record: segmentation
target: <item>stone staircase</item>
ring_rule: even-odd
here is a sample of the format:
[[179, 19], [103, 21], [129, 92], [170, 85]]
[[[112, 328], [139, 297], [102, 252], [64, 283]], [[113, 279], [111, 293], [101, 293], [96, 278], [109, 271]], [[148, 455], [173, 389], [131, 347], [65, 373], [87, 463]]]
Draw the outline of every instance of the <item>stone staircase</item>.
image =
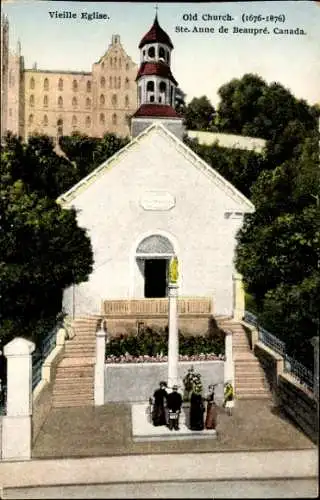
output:
[[95, 345], [96, 341], [95, 334], [100, 317], [95, 316], [90, 317], [78, 318], [71, 325], [74, 335], [72, 339], [66, 341], [64, 357], [57, 368], [56, 377], [53, 392], [53, 407], [71, 407], [92, 406], [94, 403], [94, 376], [95, 354]]
[[235, 374], [235, 395], [236, 399], [271, 399], [271, 394], [266, 377], [262, 367], [250, 348], [249, 342], [243, 325], [239, 322], [229, 319], [217, 319], [218, 326], [224, 330], [232, 331], [232, 337], [233, 355]]

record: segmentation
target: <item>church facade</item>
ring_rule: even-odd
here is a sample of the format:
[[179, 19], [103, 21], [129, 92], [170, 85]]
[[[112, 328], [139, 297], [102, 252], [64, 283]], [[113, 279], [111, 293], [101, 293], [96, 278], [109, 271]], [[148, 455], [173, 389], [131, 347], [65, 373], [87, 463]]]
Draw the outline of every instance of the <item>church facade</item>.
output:
[[182, 120], [172, 107], [177, 83], [171, 72], [170, 62], [173, 46], [169, 37], [161, 28], [156, 17], [152, 27], [140, 42], [141, 62], [137, 77], [139, 107], [133, 116], [131, 125], [132, 141], [57, 200], [65, 208], [75, 207], [79, 225], [86, 229], [91, 240], [94, 256], [94, 269], [87, 282], [70, 288], [64, 292], [63, 306], [67, 314], [73, 317], [101, 313], [101, 301], [115, 299], [166, 298], [168, 291], [168, 271], [170, 259], [176, 255], [179, 263], [179, 295], [183, 297], [208, 297], [212, 300], [214, 314], [232, 316], [235, 308], [235, 280], [234, 255], [236, 243], [236, 234], [243, 222], [243, 214], [255, 211], [252, 203], [211, 167], [182, 142], [183, 130]]
[[62, 135], [69, 135], [77, 131], [93, 137], [100, 137], [107, 132], [114, 133], [121, 136], [130, 136], [129, 118], [137, 110], [137, 86], [135, 81], [137, 73], [137, 65], [124, 50], [119, 35], [113, 35], [107, 51], [92, 67], [92, 72], [80, 72], [38, 69], [36, 63], [32, 69], [25, 68], [19, 42], [15, 53], [9, 50], [9, 19], [3, 16], [1, 26], [1, 54], [2, 58], [1, 85], [1, 137], [8, 130], [26, 139], [35, 133], [46, 134], [56, 139]]

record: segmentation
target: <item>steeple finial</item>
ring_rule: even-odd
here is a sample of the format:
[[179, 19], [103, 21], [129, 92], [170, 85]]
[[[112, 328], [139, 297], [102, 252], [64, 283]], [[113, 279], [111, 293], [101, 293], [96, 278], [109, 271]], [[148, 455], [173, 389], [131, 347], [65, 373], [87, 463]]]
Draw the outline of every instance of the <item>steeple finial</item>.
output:
[[155, 15], [155, 20], [158, 20], [158, 4], [156, 4], [155, 7], [156, 14]]

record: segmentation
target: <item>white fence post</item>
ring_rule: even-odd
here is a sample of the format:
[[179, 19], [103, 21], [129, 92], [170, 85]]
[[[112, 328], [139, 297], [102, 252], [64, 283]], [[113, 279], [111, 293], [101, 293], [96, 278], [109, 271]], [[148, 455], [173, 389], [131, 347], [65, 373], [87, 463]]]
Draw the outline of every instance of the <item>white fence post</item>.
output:
[[17, 337], [4, 346], [4, 354], [7, 359], [7, 397], [6, 414], [3, 418], [2, 439], [2, 456], [3, 460], [25, 460], [31, 458], [31, 425], [32, 403], [32, 353], [35, 348], [35, 344], [23, 338]]
[[105, 353], [106, 337], [107, 333], [103, 327], [104, 323], [103, 321], [100, 328], [96, 333], [96, 356], [94, 378], [94, 402], [95, 406], [99, 406], [104, 404], [105, 394]]
[[224, 382], [230, 382], [234, 388], [234, 362], [233, 357], [232, 336], [232, 332], [225, 330], [225, 352], [224, 373]]

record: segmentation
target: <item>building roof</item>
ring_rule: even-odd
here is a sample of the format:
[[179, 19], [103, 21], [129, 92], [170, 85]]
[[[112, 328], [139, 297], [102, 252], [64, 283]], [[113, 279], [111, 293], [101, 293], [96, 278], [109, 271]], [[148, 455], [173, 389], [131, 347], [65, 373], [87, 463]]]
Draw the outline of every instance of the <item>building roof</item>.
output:
[[221, 147], [236, 149], [239, 149], [255, 151], [257, 153], [262, 153], [264, 149], [266, 144], [266, 140], [259, 138], [230, 134], [199, 131], [188, 130], [187, 134], [189, 138], [198, 140], [199, 144], [210, 145], [216, 144]]
[[175, 110], [175, 109], [168, 105], [154, 104], [145, 104], [141, 105], [138, 109], [133, 115], [133, 117], [142, 117], [175, 118], [181, 118]]
[[159, 76], [163, 78], [166, 78], [170, 80], [174, 83], [174, 85], [178, 86], [178, 83], [173, 76], [170, 68], [166, 63], [158, 62], [148, 62], [148, 61], [142, 63], [139, 69], [136, 79], [137, 81], [141, 76], [152, 75]]
[[164, 126], [160, 123], [153, 123], [125, 146], [70, 189], [59, 197], [57, 201], [61, 206], [66, 208], [72, 206], [71, 202], [79, 195], [106, 174], [120, 162], [122, 157], [128, 154], [131, 150], [135, 150], [136, 146], [143, 143], [146, 137], [153, 134], [159, 134], [164, 137], [166, 137], [169, 142], [174, 143], [175, 147], [183, 156], [208, 177], [208, 179], [225, 192], [229, 196], [241, 206], [243, 212], [248, 213], [254, 212], [255, 208], [251, 201], [214, 169], [210, 166]]
[[145, 45], [151, 43], [161, 43], [165, 44], [171, 48], [172, 50], [174, 47], [170, 38], [166, 32], [161, 28], [158, 22], [157, 15], [156, 15], [152, 26], [149, 31], [145, 34], [141, 41], [140, 40], [139, 49], [140, 49]]

